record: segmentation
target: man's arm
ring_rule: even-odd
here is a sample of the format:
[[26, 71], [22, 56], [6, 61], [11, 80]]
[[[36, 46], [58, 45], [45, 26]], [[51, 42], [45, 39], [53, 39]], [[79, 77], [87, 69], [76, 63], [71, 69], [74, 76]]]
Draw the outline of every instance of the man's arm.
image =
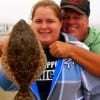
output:
[[65, 57], [69, 57], [71, 58], [78, 63], [83, 66], [86, 70], [94, 75], [99, 77], [100, 75], [100, 54], [97, 54], [87, 50], [78, 46], [68, 43], [60, 42], [61, 41], [56, 41], [56, 42], [50, 45], [50, 51], [52, 55], [58, 58], [59, 57], [63, 57], [61, 58]]

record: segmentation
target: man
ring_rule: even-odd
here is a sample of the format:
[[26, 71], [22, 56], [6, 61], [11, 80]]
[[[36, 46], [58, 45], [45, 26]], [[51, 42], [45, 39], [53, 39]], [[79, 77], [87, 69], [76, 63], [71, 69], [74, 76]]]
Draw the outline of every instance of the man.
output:
[[68, 43], [68, 45], [67, 50], [72, 49], [73, 49], [73, 53], [69, 52], [68, 51], [66, 55], [65, 56], [69, 55], [67, 56], [69, 56], [84, 67], [87, 70], [91, 73], [97, 76], [100, 76], [100, 32], [99, 32], [93, 28], [90, 28], [89, 25], [90, 6], [90, 2], [87, 0], [61, 0], [61, 4], [60, 5], [62, 10], [63, 20], [63, 31], [66, 33], [71, 34], [76, 37], [79, 41], [84, 42], [90, 49], [90, 51], [88, 51], [82, 48], [76, 47], [75, 45], [71, 46], [71, 49]]

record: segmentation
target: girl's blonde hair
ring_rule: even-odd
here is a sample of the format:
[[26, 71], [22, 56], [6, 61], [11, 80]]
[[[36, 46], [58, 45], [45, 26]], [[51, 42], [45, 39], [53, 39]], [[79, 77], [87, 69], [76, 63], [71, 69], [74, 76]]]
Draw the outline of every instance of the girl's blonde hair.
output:
[[47, 7], [51, 8], [54, 12], [57, 18], [61, 21], [62, 20], [61, 9], [60, 8], [54, 1], [50, 0], [41, 0], [35, 4], [32, 9], [31, 16], [31, 21], [34, 17], [35, 13], [37, 9], [37, 8], [42, 7]]

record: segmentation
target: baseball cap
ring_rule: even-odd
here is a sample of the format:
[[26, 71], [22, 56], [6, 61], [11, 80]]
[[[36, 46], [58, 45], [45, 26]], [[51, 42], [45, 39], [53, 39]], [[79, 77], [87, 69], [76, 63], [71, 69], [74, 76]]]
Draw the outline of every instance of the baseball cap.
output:
[[86, 14], [88, 17], [90, 14], [90, 4], [89, 0], [61, 0], [60, 5], [62, 9], [65, 9], [70, 8], [76, 11], [81, 14]]

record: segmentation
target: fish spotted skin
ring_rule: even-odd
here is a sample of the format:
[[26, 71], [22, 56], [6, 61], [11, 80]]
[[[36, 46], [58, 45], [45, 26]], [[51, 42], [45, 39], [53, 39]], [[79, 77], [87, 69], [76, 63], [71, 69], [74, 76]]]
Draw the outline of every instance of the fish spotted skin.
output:
[[[8, 41], [7, 41], [3, 52], [1, 61], [5, 71], [9, 78], [17, 84], [19, 88], [19, 91], [15, 98], [15, 100], [28, 100], [32, 100], [31, 96], [29, 96], [29, 86], [30, 86], [32, 82], [36, 81], [43, 72], [44, 71], [46, 66], [46, 62], [47, 62], [45, 54], [40, 42], [37, 37], [37, 33], [32, 29], [31, 28], [24, 20], [20, 20], [19, 22], [15, 24], [9, 37]], [[25, 98], [26, 95], [26, 99]]]

